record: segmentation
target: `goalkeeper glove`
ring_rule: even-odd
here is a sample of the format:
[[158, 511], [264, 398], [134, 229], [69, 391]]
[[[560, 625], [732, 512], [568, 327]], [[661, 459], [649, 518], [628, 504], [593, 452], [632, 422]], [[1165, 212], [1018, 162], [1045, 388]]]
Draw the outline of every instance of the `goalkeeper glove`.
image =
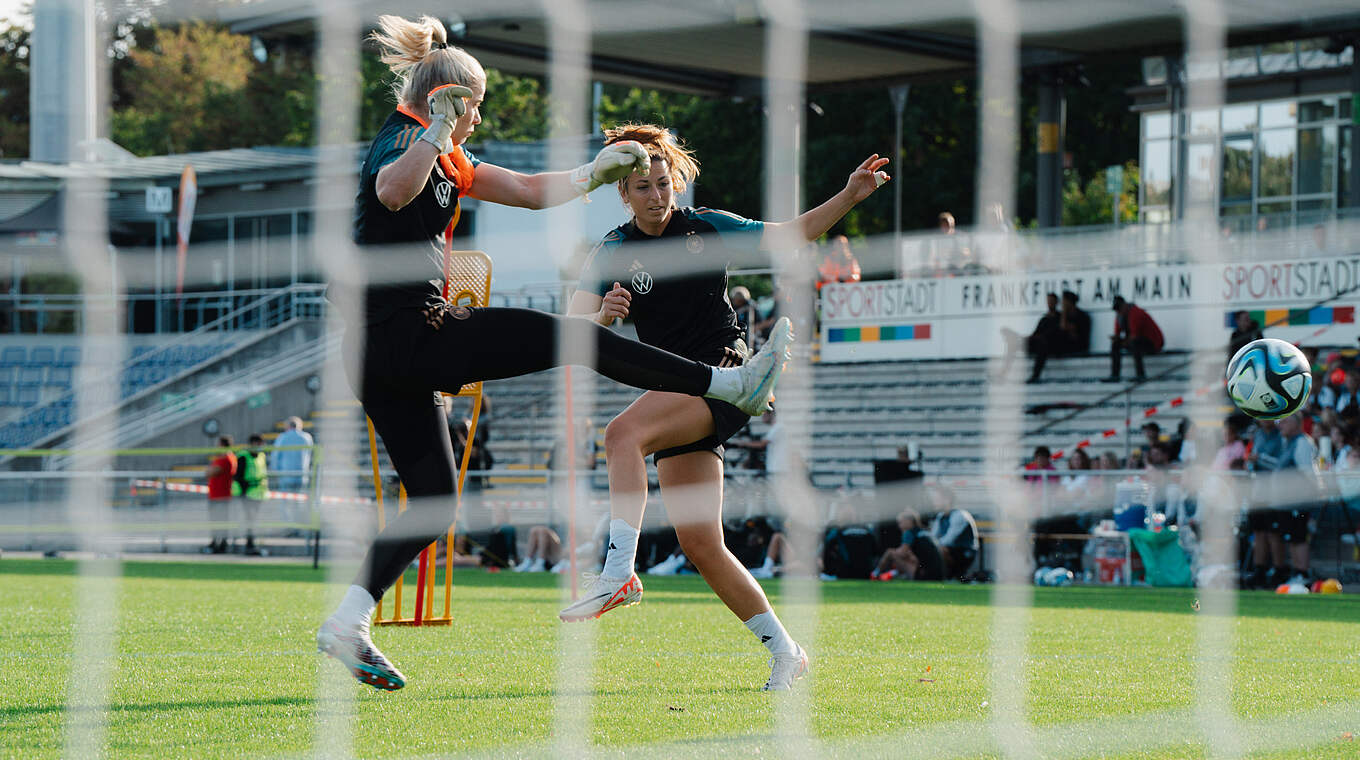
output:
[[449, 140], [456, 120], [466, 113], [466, 105], [464, 98], [473, 96], [472, 90], [462, 85], [446, 84], [431, 90], [427, 96], [430, 118], [430, 124], [419, 138], [435, 146], [440, 153], [446, 153], [452, 150]]
[[640, 143], [630, 140], [624, 140], [605, 146], [590, 163], [584, 164], [571, 171], [570, 180], [574, 189], [583, 196], [604, 184], [616, 182], [623, 179], [636, 170], [645, 177], [649, 173], [651, 159], [646, 150]]

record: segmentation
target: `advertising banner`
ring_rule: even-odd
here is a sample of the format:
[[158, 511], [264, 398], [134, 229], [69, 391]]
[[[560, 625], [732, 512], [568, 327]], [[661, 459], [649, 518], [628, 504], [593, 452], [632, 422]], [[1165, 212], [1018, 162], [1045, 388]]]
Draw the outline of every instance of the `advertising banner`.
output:
[[[1311, 340], [1320, 328], [1330, 328], [1313, 343], [1345, 346], [1356, 342], [1355, 305], [1360, 296], [1360, 254], [1332, 258], [1211, 265], [1187, 265], [1023, 274], [927, 278], [826, 284], [821, 291], [821, 362], [850, 362], [997, 356], [1003, 352], [1002, 327], [1028, 336], [1046, 309], [1046, 294], [1069, 290], [1079, 295], [1079, 306], [1092, 316], [1091, 352], [1107, 352], [1113, 325], [1112, 301], [1117, 295], [1145, 309], [1164, 331], [1167, 350], [1226, 348], [1236, 310], [1247, 310], [1263, 326], [1276, 323], [1266, 334], [1286, 340]], [[1218, 325], [1212, 345], [1191, 345], [1195, 340], [1208, 341], [1193, 321], [1208, 318]]]

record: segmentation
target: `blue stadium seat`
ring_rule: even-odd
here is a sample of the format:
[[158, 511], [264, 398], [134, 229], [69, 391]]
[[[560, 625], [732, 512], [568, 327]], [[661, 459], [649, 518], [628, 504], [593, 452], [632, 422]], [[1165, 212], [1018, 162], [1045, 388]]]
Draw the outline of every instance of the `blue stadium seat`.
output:
[[46, 385], [68, 388], [72, 385], [72, 368], [64, 366], [54, 366], [49, 368], [47, 374]]
[[61, 349], [57, 362], [57, 366], [64, 367], [74, 367], [80, 363], [81, 351], [79, 346], [66, 346]]
[[34, 386], [22, 386], [17, 389], [16, 404], [24, 407], [36, 405], [39, 401], [40, 395], [38, 387]]
[[56, 364], [56, 353], [54, 348], [50, 346], [35, 346], [29, 353], [28, 364], [35, 366], [47, 366]]
[[16, 374], [15, 368], [7, 366], [0, 366], [0, 386], [8, 386], [13, 384], [15, 380]]
[[145, 379], [146, 384], [154, 385], [162, 382], [168, 377], [169, 372], [165, 366], [154, 366], [149, 371]]
[[27, 353], [25, 348], [21, 346], [11, 346], [5, 348], [0, 354], [0, 366], [10, 367], [20, 365], [25, 363]]
[[44, 376], [44, 371], [42, 367], [34, 366], [24, 366], [19, 369], [18, 384], [21, 387], [35, 387], [42, 384]]

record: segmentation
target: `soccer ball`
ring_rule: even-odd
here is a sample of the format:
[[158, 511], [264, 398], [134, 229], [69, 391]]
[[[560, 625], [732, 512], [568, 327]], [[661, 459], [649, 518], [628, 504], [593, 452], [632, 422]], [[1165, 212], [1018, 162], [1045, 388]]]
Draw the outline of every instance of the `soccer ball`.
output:
[[1252, 342], [1240, 349], [1228, 363], [1226, 377], [1229, 396], [1239, 409], [1257, 419], [1271, 420], [1284, 418], [1296, 412], [1306, 401], [1311, 391], [1312, 381], [1311, 369], [1301, 351], [1292, 344], [1277, 339], [1263, 338]]

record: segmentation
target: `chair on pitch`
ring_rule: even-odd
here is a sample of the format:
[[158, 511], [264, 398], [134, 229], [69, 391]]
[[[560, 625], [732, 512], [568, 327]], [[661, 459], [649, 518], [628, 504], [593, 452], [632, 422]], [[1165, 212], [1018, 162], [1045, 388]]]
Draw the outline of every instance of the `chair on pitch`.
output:
[[[452, 561], [454, 541], [454, 526], [450, 525], [446, 537], [444, 572], [444, 606], [442, 616], [434, 617], [433, 600], [436, 572], [435, 563], [437, 542], [424, 549], [419, 560], [413, 616], [403, 617], [403, 578], [399, 578], [394, 588], [393, 605], [390, 615], [385, 614], [383, 600], [379, 600], [373, 619], [376, 624], [417, 625], [447, 625], [451, 623]], [[451, 304], [470, 307], [488, 306], [492, 266], [489, 257], [481, 251], [450, 252], [446, 260], [445, 298]], [[465, 385], [455, 392], [445, 391], [444, 396], [471, 398], [472, 402], [471, 425], [467, 436], [470, 442], [475, 435], [482, 405], [483, 382], [479, 381]], [[371, 421], [366, 418], [380, 531], [386, 526], [375, 432]], [[472, 446], [465, 446], [458, 468], [456, 491], [460, 505]], [[398, 514], [406, 509], [406, 493], [404, 487], [399, 487]]]

